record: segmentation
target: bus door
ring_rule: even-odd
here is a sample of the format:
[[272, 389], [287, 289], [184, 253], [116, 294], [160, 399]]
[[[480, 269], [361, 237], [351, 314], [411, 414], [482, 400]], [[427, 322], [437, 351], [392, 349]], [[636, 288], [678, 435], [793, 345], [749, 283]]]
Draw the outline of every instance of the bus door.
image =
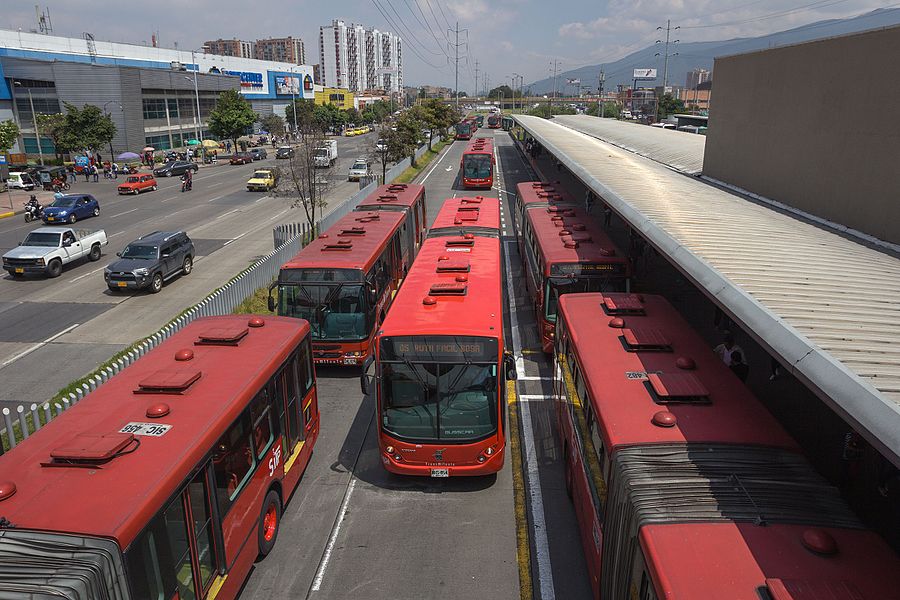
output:
[[283, 452], [285, 457], [284, 466], [285, 489], [291, 489], [296, 485], [308, 459], [311, 444], [306, 443], [307, 424], [304, 413], [314, 414], [312, 408], [308, 404], [315, 401], [307, 399], [307, 395], [312, 386], [312, 368], [310, 359], [309, 340], [302, 342], [297, 354], [292, 356], [274, 379], [275, 399], [278, 408], [281, 425]]

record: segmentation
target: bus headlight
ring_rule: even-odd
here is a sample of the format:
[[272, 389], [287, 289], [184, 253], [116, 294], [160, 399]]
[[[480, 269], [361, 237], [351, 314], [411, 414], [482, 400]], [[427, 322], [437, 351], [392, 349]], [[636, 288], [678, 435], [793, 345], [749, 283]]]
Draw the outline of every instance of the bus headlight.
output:
[[493, 447], [489, 447], [485, 450], [485, 454], [488, 456], [489, 456], [493, 455], [494, 451]]
[[391, 446], [387, 446], [385, 449], [385, 453], [388, 454], [394, 454], [394, 448]]

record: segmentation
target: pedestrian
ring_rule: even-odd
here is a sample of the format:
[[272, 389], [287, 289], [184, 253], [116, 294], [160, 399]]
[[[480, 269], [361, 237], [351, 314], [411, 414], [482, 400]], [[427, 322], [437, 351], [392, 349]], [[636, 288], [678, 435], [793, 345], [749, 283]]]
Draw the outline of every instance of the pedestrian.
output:
[[96, 164], [92, 165], [93, 182], [96, 183], [99, 181], [99, 170]]
[[72, 184], [76, 183], [76, 177], [74, 165], [69, 165], [68, 164], [67, 169], [69, 180]]
[[117, 179], [117, 178], [119, 167], [117, 163], [113, 162], [112, 165], [112, 171], [113, 179]]
[[749, 372], [749, 366], [743, 361], [743, 353], [739, 350], [732, 350], [730, 357], [731, 363], [729, 367], [733, 373], [735, 373], [742, 382], [746, 382]]
[[714, 348], [714, 353], [722, 360], [725, 365], [730, 367], [732, 362], [732, 354], [735, 352], [739, 352], [743, 360], [743, 352], [742, 348], [735, 344], [733, 335], [729, 330], [723, 333], [723, 342]]
[[594, 202], [594, 195], [591, 189], [588, 189], [585, 196], [585, 209], [587, 213], [591, 213]]
[[85, 182], [89, 182], [91, 173], [92, 167], [89, 163], [88, 165], [84, 165], [82, 168], [82, 173], [84, 174], [85, 178]]
[[611, 207], [607, 204], [605, 204], [603, 209], [604, 219], [604, 227], [609, 228], [611, 223], [611, 218], [612, 214]]

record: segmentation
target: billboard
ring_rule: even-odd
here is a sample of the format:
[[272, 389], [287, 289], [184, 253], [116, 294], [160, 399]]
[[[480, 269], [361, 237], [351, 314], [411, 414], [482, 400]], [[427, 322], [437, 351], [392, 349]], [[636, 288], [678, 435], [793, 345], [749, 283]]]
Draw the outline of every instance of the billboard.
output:
[[301, 95], [300, 78], [292, 76], [277, 76], [275, 78], [275, 82], [276, 94], [281, 95]]
[[633, 79], [638, 80], [652, 80], [657, 78], [657, 69], [653, 68], [645, 68], [643, 69], [634, 69], [633, 74]]
[[262, 74], [255, 72], [245, 72], [239, 71], [223, 70], [222, 73], [226, 75], [237, 76], [240, 78], [240, 86], [243, 91], [249, 90], [262, 91], [264, 87]]

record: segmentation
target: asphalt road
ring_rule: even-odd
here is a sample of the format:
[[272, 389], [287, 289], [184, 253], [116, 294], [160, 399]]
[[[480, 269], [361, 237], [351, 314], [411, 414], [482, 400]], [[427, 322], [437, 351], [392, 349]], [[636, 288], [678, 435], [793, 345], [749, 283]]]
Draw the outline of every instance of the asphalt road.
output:
[[[357, 370], [317, 368], [318, 393], [322, 424], [314, 455], [300, 484], [285, 509], [277, 544], [270, 556], [256, 564], [244, 588], [241, 599], [339, 599], [359, 597], [375, 600], [486, 598], [518, 599], [520, 591], [516, 546], [516, 526], [511, 459], [496, 476], [442, 480], [396, 476], [386, 472], [380, 464], [373, 398], [361, 395]], [[549, 368], [541, 356], [530, 355], [523, 368], [528, 380], [519, 382], [520, 404], [529, 403], [528, 429], [534, 444], [525, 444], [538, 477], [529, 484], [539, 487], [543, 503], [540, 513], [542, 547], [550, 572], [546, 578], [550, 593], [534, 597], [572, 599], [591, 597], [572, 507], [565, 493], [561, 457], [557, 451], [552, 406], [542, 395], [550, 396]], [[508, 252], [515, 252], [510, 196], [502, 191], [534, 177], [518, 156], [506, 132], [497, 132], [499, 180], [491, 191], [462, 191], [457, 177], [463, 142], [452, 144], [424, 174], [429, 224], [446, 198], [467, 195], [503, 196], [504, 242]], [[514, 315], [507, 315], [508, 326], [520, 326], [524, 347], [536, 347], [536, 335], [523, 335], [535, 326], [525, 297], [510, 302]], [[510, 254], [513, 276], [511, 289], [523, 289], [518, 255]], [[537, 566], [537, 546], [531, 553], [536, 592], [541, 589]], [[479, 136], [496, 135], [483, 128]]]
[[[115, 180], [86, 183], [80, 178], [71, 191], [92, 193], [101, 204], [101, 216], [78, 221], [77, 228], [104, 229], [110, 241], [98, 263], [83, 261], [66, 265], [61, 278], [30, 277], [14, 279], [3, 271], [0, 282], [0, 407], [44, 402], [65, 385], [87, 373], [118, 350], [158, 329], [176, 314], [211, 292], [256, 258], [272, 250], [271, 227], [280, 222], [305, 220], [299, 209], [290, 209], [289, 201], [246, 190], [245, 183], [255, 168], [278, 163], [270, 150], [269, 159], [249, 165], [220, 165], [202, 168], [195, 176], [193, 192], [181, 193], [179, 178], [158, 178], [159, 190], [135, 196], [117, 196]], [[129, 241], [155, 230], [185, 230], [193, 239], [197, 252], [196, 267], [190, 276], [172, 279], [157, 296], [145, 292], [122, 294], [108, 292], [101, 271]], [[375, 132], [362, 136], [338, 139], [338, 162], [328, 171], [331, 188], [328, 196], [334, 205], [358, 191], [358, 183], [347, 181], [347, 172], [354, 159], [375, 144]], [[40, 223], [25, 223], [21, 215], [0, 220], [0, 254], [13, 247]]]

